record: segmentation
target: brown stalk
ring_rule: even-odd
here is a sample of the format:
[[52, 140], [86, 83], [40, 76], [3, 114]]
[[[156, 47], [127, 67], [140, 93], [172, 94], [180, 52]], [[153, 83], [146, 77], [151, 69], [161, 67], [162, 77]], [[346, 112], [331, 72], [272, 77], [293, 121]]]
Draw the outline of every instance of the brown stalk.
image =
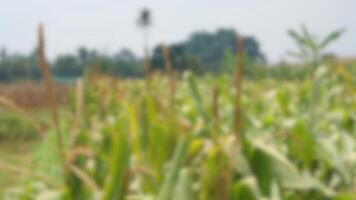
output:
[[33, 128], [40, 137], [41, 139], [44, 135], [44, 134], [43, 130], [39, 127], [37, 125], [34, 121], [22, 108], [12, 101], [10, 99], [0, 96], [0, 105], [4, 106], [6, 108], [11, 110], [16, 113], [25, 120], [26, 120], [29, 125]]
[[[232, 177], [231, 175], [233, 174], [231, 164], [225, 160], [218, 159], [217, 162], [221, 163], [219, 164], [219, 168], [222, 169], [219, 174], [215, 177], [214, 182], [212, 189], [213, 193], [212, 194], [213, 198], [211, 199], [225, 200], [229, 200], [232, 182]], [[223, 158], [225, 157], [224, 153], [221, 148], [219, 151], [220, 157]]]
[[49, 66], [46, 60], [45, 53], [45, 45], [44, 32], [42, 24], [40, 24], [38, 28], [38, 49], [39, 63], [40, 67], [45, 83], [46, 88], [48, 95], [48, 102], [51, 112], [57, 139], [57, 145], [59, 153], [60, 158], [61, 158], [63, 170], [64, 175], [67, 175], [67, 168], [65, 160], [65, 154], [64, 147], [62, 139], [62, 134], [60, 129], [58, 111], [57, 104], [54, 91], [53, 88], [53, 84]]
[[175, 81], [173, 69], [170, 57], [170, 52], [168, 47], [163, 43], [162, 42], [161, 47], [163, 54], [165, 70], [166, 74], [168, 78], [169, 84], [169, 97], [170, 99], [171, 107], [174, 108], [175, 102]]
[[100, 190], [100, 189], [97, 184], [96, 184], [94, 180], [92, 180], [90, 176], [89, 176], [83, 171], [81, 169], [74, 165], [71, 165], [71, 170], [73, 173], [75, 175], [81, 180], [90, 188], [95, 192], [99, 192]]
[[217, 86], [214, 86], [212, 89], [212, 113], [215, 121], [217, 122], [219, 118], [219, 111], [218, 98], [219, 92]]
[[242, 37], [237, 37], [236, 43], [237, 47], [237, 53], [236, 57], [237, 59], [237, 63], [235, 73], [235, 87], [236, 91], [235, 110], [235, 133], [237, 134], [237, 138], [241, 140], [244, 137], [242, 127], [242, 107], [241, 103], [242, 93], [243, 71], [244, 55], [244, 42]]
[[75, 127], [79, 127], [82, 117], [83, 109], [83, 105], [84, 103], [83, 98], [83, 81], [84, 80], [80, 79], [76, 81], [76, 105], [75, 122]]
[[93, 154], [92, 149], [91, 149], [87, 147], [75, 147], [73, 148], [68, 152], [66, 157], [67, 159], [67, 163], [71, 163], [75, 161], [74, 160], [78, 157], [76, 156], [83, 156], [88, 157], [93, 156]]
[[146, 46], [144, 49], [144, 70], [145, 82], [146, 90], [149, 91], [151, 86], [150, 87], [151, 81], [151, 77], [150, 70], [151, 72], [150, 68], [149, 57], [148, 49]]
[[[225, 200], [229, 199], [229, 193], [231, 186], [231, 164], [228, 162], [224, 162], [227, 160], [219, 160], [219, 164], [220, 163], [225, 166], [220, 166], [220, 169], [225, 169], [214, 179], [215, 183], [212, 190], [214, 191], [213, 194], [214, 198], [212, 199], [218, 199]], [[212, 110], [213, 122], [212, 122], [214, 127], [213, 130], [214, 130], [213, 141], [218, 150], [219, 158], [225, 158], [225, 154], [223, 150], [222, 144], [218, 142], [219, 124], [219, 103], [218, 105], [219, 92], [218, 88], [215, 84], [212, 89]]]
[[219, 145], [218, 142], [217, 135], [219, 131], [219, 112], [218, 97], [219, 93], [218, 89], [216, 85], [215, 84], [212, 88], [212, 93], [211, 106], [212, 116], [213, 134], [212, 132], [213, 142], [216, 144], [214, 145]]

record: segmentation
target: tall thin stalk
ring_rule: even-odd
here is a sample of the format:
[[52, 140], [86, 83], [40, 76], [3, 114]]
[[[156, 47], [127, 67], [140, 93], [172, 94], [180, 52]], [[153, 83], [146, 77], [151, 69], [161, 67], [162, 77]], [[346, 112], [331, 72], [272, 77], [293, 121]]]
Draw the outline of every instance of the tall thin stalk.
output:
[[212, 114], [215, 121], [218, 121], [219, 117], [219, 111], [218, 98], [219, 92], [217, 86], [213, 86], [212, 91]]
[[146, 45], [144, 48], [144, 73], [146, 86], [146, 90], [149, 91], [151, 86], [151, 81], [150, 66], [149, 55], [148, 48]]
[[235, 87], [236, 91], [235, 110], [235, 133], [237, 134], [237, 138], [241, 141], [244, 137], [242, 128], [242, 107], [241, 103], [242, 93], [243, 71], [244, 57], [244, 42], [242, 37], [237, 37], [236, 40], [237, 49], [237, 53], [236, 58], [237, 58], [235, 74]]
[[65, 160], [65, 154], [64, 147], [62, 139], [62, 134], [60, 128], [59, 122], [58, 109], [55, 95], [54, 90], [53, 83], [51, 75], [49, 66], [46, 60], [45, 53], [45, 46], [44, 31], [43, 26], [41, 23], [38, 28], [38, 49], [39, 63], [40, 67], [45, 83], [46, 88], [48, 95], [48, 103], [52, 114], [52, 118], [54, 123], [55, 133], [56, 131], [57, 146], [59, 153], [60, 158], [62, 163], [62, 167], [63, 173], [65, 176], [67, 173], [67, 168]]
[[80, 125], [81, 119], [82, 119], [84, 99], [84, 90], [83, 81], [82, 79], [78, 79], [76, 82], [76, 88], [75, 92], [76, 98], [76, 104], [75, 121], [75, 127], [79, 127]]
[[173, 107], [174, 109], [175, 99], [175, 79], [172, 65], [170, 57], [170, 52], [168, 47], [163, 43], [162, 42], [161, 47], [162, 51], [164, 60], [165, 71], [168, 78], [169, 90], [169, 96], [172, 109]]
[[144, 36], [144, 72], [146, 83], [146, 90], [149, 90], [150, 88], [150, 68], [149, 57], [148, 32], [149, 27], [152, 25], [152, 21], [151, 12], [148, 8], [143, 8], [140, 12], [140, 13], [139, 17], [137, 21], [138, 25], [142, 28]]
[[219, 120], [220, 120], [218, 99], [219, 99], [219, 91], [217, 86], [215, 84], [212, 88], [212, 94], [211, 105], [212, 123], [213, 128], [212, 131], [212, 138], [215, 144], [218, 145], [217, 136], [217, 135], [219, 132]]

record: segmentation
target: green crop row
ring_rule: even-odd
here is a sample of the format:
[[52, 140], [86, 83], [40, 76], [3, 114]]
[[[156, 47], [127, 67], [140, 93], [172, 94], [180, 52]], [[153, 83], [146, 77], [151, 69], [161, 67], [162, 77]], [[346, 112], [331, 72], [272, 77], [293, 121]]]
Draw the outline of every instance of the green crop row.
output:
[[[355, 81], [350, 69], [341, 66], [337, 68], [319, 67], [312, 80], [278, 81], [267, 79], [243, 81], [242, 89], [240, 121], [236, 121], [236, 91], [231, 76], [222, 74], [217, 77], [207, 76], [198, 78], [188, 73], [175, 82], [174, 98], [169, 97], [170, 80], [162, 76], [153, 76], [146, 82], [139, 80], [118, 80], [107, 77], [87, 77], [84, 81], [83, 87], [78, 87], [70, 109], [66, 113], [62, 113], [58, 123], [63, 136], [65, 157], [59, 156], [54, 130], [49, 132], [42, 144], [36, 150], [30, 172], [19, 186], [6, 192], [5, 199], [51, 199], [156, 200], [222, 200], [226, 199], [241, 200], [294, 200], [315, 199], [352, 200], [356, 198], [356, 106]], [[241, 123], [241, 129], [236, 129], [236, 123]]]

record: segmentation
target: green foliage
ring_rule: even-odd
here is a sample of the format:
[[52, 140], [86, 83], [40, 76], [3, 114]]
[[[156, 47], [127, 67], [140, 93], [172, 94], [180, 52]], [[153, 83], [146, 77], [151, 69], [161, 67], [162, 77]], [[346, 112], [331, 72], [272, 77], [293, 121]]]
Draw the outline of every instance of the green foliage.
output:
[[[121, 80], [114, 86], [112, 79], [104, 77], [91, 82], [87, 80], [85, 89], [83, 122], [74, 129], [69, 129], [72, 116], [68, 115], [63, 122], [64, 130], [68, 135], [66, 147], [68, 154], [72, 156], [69, 163], [79, 168], [86, 178], [75, 173], [71, 173], [68, 182], [57, 182], [61, 178], [59, 161], [50, 151], [53, 147], [53, 134], [49, 135], [41, 151], [36, 154], [39, 158], [36, 167], [36, 172], [43, 172], [50, 177], [49, 183], [38, 178], [30, 177], [26, 183], [17, 187], [17, 194], [36, 198], [47, 193], [60, 196], [64, 199], [141, 199], [188, 200], [193, 199], [204, 200], [227, 199], [288, 199], [292, 200], [315, 199], [355, 199], [355, 152], [356, 148], [355, 121], [356, 117], [353, 111], [355, 103], [353, 84], [355, 78], [344, 76], [353, 69], [340, 66], [343, 68], [320, 67], [317, 72], [314, 80], [306, 79], [279, 82], [271, 79], [248, 80], [243, 83], [242, 107], [244, 112], [245, 142], [239, 143], [234, 132], [234, 91], [231, 87], [233, 81], [231, 77], [223, 74], [215, 78], [209, 76], [195, 77], [191, 72], [177, 81], [175, 108], [170, 107], [168, 95], [168, 81], [160, 76], [152, 76], [151, 91], [144, 91], [144, 80]], [[218, 118], [211, 113], [211, 86], [218, 86], [219, 90], [218, 102], [219, 114]], [[317, 88], [319, 98], [313, 98], [311, 94], [315, 86], [314, 81], [318, 81]], [[314, 113], [317, 117], [310, 123], [310, 116]], [[81, 149], [80, 154], [74, 154], [76, 149]]]
[[37, 63], [38, 63], [37, 58], [37, 52], [36, 50], [32, 52], [28, 55], [13, 54], [9, 54], [5, 48], [1, 49], [0, 62], [0, 81], [5, 81], [7, 82], [15, 80], [30, 79], [38, 79], [41, 77], [39, 69]]
[[[180, 169], [182, 169], [187, 153], [186, 153], [188, 146], [189, 148], [190, 140], [190, 136], [184, 136], [186, 137], [182, 137], [178, 143], [175, 154], [174, 153], [173, 158], [170, 164], [169, 169], [167, 172], [157, 197], [157, 200], [169, 200], [173, 198], [173, 196], [172, 195], [177, 184], [177, 182], [179, 175]], [[184, 187], [179, 185], [178, 185], [177, 187]], [[178, 183], [181, 184], [186, 184], [184, 183]]]
[[[61, 79], [66, 78], [75, 78], [83, 76], [86, 71], [95, 70], [103, 73], [126, 77], [137, 77], [143, 75], [143, 67], [141, 66], [141, 62], [132, 52], [127, 49], [123, 49], [114, 55], [107, 55], [99, 53], [95, 50], [88, 49], [84, 47], [80, 47], [75, 54], [70, 54], [60, 55], [54, 59], [53, 63], [50, 63], [54, 76]], [[6, 82], [33, 79], [37, 80], [41, 78], [41, 74], [39, 68], [37, 51], [35, 51], [29, 55], [13, 54], [8, 54], [4, 48], [0, 60], [0, 82]]]
[[189, 169], [185, 168], [184, 168], [182, 169], [181, 169], [178, 180], [173, 196], [173, 200], [183, 200], [181, 199], [188, 200], [192, 200], [196, 199], [194, 192], [194, 188], [193, 190], [194, 185], [192, 173]]
[[[127, 135], [124, 130], [120, 127], [116, 127], [116, 129], [113, 129], [110, 134], [114, 134], [114, 140], [111, 152], [111, 156], [109, 166], [111, 166], [109, 172], [111, 176], [104, 188], [105, 195], [104, 198], [106, 200], [121, 200], [125, 199], [126, 193], [130, 172], [129, 173], [130, 157], [130, 147]], [[116, 126], [121, 126], [122, 124], [118, 121]], [[119, 132], [114, 131], [118, 130]]]

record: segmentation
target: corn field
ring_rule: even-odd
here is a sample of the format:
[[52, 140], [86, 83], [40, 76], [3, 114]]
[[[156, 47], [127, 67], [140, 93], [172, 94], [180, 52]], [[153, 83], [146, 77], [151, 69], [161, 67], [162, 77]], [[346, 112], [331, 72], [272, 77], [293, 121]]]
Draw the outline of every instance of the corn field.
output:
[[[24, 174], [20, 185], [7, 191], [3, 199], [103, 199], [107, 200], [126, 199], [182, 200], [253, 199], [355, 199], [356, 185], [356, 153], [355, 128], [356, 110], [355, 81], [345, 67], [320, 66], [315, 74], [314, 78], [296, 82], [276, 82], [272, 80], [248, 81], [243, 82], [239, 101], [233, 77], [228, 75], [196, 77], [188, 72], [177, 79], [172, 87], [172, 76], [151, 75], [149, 80], [150, 88], [146, 87], [147, 82], [142, 80], [120, 80], [105, 76], [89, 75], [82, 81], [78, 81], [69, 107], [60, 111], [57, 124], [62, 136], [62, 147], [58, 149], [56, 129], [48, 132], [35, 152], [33, 166], [19, 172]], [[238, 116], [236, 110], [236, 106], [240, 106]], [[237, 129], [236, 118], [241, 125]]]
[[0, 105], [22, 116], [37, 132], [42, 141], [35, 149], [32, 162], [27, 166], [15, 166], [0, 161], [0, 169], [21, 175], [21, 181], [15, 186], [6, 190], [3, 199], [8, 200], [73, 200], [215, 200], [302, 200], [309, 199], [356, 200], [356, 99], [354, 67], [319, 65], [309, 77], [303, 80], [277, 81], [273, 79], [243, 80], [244, 50], [242, 43], [239, 39], [235, 74], [205, 75], [199, 77], [189, 72], [177, 74], [173, 71], [168, 49], [162, 44], [165, 62], [165, 74], [150, 73], [149, 63], [145, 63], [146, 76], [144, 80], [119, 79], [93, 72], [76, 82], [69, 95], [69, 105], [60, 105], [45, 55], [43, 29], [39, 28], [39, 59], [46, 89], [51, 121], [51, 127], [44, 131], [36, 124], [36, 120], [18, 105], [5, 98], [0, 98]]

